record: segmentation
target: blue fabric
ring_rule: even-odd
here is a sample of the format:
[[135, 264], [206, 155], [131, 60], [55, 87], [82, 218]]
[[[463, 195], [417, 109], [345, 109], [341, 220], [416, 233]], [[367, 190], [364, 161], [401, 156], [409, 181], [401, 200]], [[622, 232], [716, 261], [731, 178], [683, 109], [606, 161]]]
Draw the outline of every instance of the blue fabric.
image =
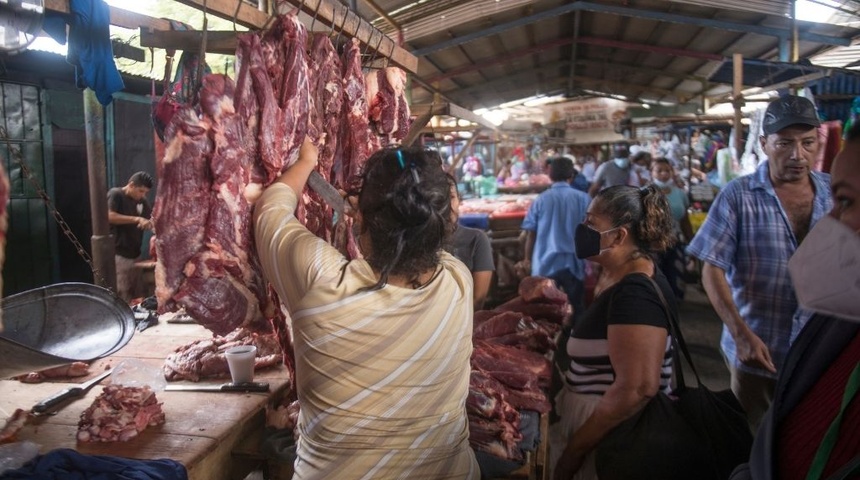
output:
[[670, 190], [666, 195], [670, 208], [673, 219], [677, 227], [679, 228], [680, 221], [687, 215], [687, 210], [689, 206], [689, 200], [686, 192], [676, 186], [672, 186]]
[[71, 16], [69, 23], [69, 35], [67, 61], [76, 67], [76, 85], [80, 88], [89, 88], [94, 91], [99, 102], [103, 105], [108, 105], [112, 100], [112, 94], [125, 88], [123, 82], [114, 62], [109, 28], [110, 22], [110, 11], [108, 5], [102, 0], [68, 0]]
[[148, 460], [137, 460], [118, 457], [85, 455], [71, 449], [57, 449], [40, 456], [28, 463], [24, 467], [6, 472], [0, 478], [5, 479], [60, 480], [188, 480], [186, 468], [180, 463], [170, 459]]
[[[789, 348], [790, 342], [808, 318], [808, 313], [799, 309], [788, 269], [788, 260], [798, 247], [798, 243], [791, 229], [789, 220], [778, 200], [770, 178], [768, 162], [762, 162], [754, 173], [729, 182], [716, 198], [704, 223], [687, 249], [687, 253], [724, 270], [739, 314], [768, 347], [777, 370], [781, 369]], [[813, 172], [809, 175], [816, 189], [810, 228], [832, 208], [830, 175]], [[721, 347], [729, 362], [740, 370], [770, 378], [777, 378], [768, 371], [747, 366], [738, 361], [734, 340], [724, 325], [721, 340]]]
[[574, 232], [577, 225], [584, 222], [587, 208], [591, 198], [586, 194], [573, 188], [565, 182], [556, 182], [548, 189], [539, 195], [531, 205], [521, 226], [522, 229], [537, 232], [532, 258], [532, 275], [548, 277], [562, 270], [569, 270], [579, 281], [585, 278], [585, 262], [575, 257]]
[[575, 189], [587, 193], [589, 188], [591, 184], [582, 173], [578, 173], [571, 182], [570, 185]]

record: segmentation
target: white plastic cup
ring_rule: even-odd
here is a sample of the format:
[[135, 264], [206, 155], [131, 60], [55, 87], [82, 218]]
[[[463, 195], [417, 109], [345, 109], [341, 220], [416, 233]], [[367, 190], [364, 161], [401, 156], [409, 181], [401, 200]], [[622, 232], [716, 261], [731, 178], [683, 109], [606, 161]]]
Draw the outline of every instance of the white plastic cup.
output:
[[256, 346], [252, 345], [242, 345], [227, 349], [225, 353], [233, 383], [243, 383], [252, 382], [254, 377], [254, 368], [256, 353]]

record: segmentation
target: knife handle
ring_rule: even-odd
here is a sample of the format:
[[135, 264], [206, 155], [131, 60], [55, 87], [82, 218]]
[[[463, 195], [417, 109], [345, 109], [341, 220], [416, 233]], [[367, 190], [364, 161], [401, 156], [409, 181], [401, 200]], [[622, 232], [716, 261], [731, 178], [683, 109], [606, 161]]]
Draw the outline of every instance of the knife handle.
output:
[[269, 392], [269, 384], [264, 382], [245, 382], [243, 383], [226, 383], [221, 386], [221, 391], [230, 392]]
[[43, 414], [48, 412], [68, 400], [74, 398], [82, 396], [84, 392], [82, 388], [78, 387], [69, 387], [41, 401], [32, 407], [32, 412], [38, 414]]

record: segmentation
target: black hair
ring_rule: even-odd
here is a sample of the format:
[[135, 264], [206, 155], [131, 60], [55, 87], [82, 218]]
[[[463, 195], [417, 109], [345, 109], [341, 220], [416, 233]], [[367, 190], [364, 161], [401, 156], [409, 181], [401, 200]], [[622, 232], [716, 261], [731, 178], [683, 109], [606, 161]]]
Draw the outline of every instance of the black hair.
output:
[[549, 173], [549, 177], [553, 182], [568, 181], [574, 177], [574, 170], [573, 163], [568, 157], [555, 157], [547, 160], [550, 168]]
[[367, 160], [360, 175], [358, 191], [358, 208], [362, 215], [362, 235], [366, 234], [372, 250], [366, 260], [380, 275], [378, 282], [370, 290], [380, 289], [387, 283], [390, 275], [404, 276], [415, 285], [420, 274], [436, 267], [439, 262], [440, 251], [454, 229], [450, 200], [452, 178], [442, 170], [442, 160], [437, 152], [419, 147], [387, 148], [377, 151]]
[[635, 244], [640, 251], [646, 254], [653, 254], [663, 252], [675, 243], [673, 220], [667, 198], [653, 185], [641, 188], [626, 186], [621, 185], [607, 188], [599, 192], [594, 199], [596, 210], [608, 216], [612, 222], [613, 227], [628, 226]]
[[617, 143], [613, 145], [612, 154], [614, 158], [629, 158], [629, 144], [625, 142], [620, 142], [622, 143]]
[[646, 158], [649, 163], [653, 160], [651, 160], [651, 155], [649, 152], [645, 151], [638, 151], [631, 159], [632, 163], [637, 163], [641, 160]]
[[130, 183], [137, 187], [145, 187], [149, 189], [152, 189], [154, 181], [151, 175], [142, 171], [140, 171], [135, 173], [130, 177], [129, 182]]

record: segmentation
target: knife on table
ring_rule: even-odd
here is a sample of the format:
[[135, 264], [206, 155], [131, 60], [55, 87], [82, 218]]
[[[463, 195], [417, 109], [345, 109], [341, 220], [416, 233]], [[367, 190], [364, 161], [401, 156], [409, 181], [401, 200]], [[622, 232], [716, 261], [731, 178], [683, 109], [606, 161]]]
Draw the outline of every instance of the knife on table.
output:
[[39, 402], [31, 408], [31, 412], [35, 415], [44, 415], [56, 409], [70, 399], [82, 397], [94, 386], [111, 374], [112, 370], [107, 370], [92, 379], [77, 386], [67, 388]]
[[177, 385], [170, 384], [165, 387], [165, 391], [190, 391], [213, 392], [241, 392], [245, 393], [252, 392], [269, 392], [269, 384], [264, 382], [255, 382], [233, 383], [229, 382], [219, 385], [191, 385], [187, 384]]
[[340, 194], [320, 173], [313, 169], [310, 174], [307, 182], [309, 187], [315, 191], [323, 200], [337, 212], [342, 215], [344, 212], [344, 199]]

